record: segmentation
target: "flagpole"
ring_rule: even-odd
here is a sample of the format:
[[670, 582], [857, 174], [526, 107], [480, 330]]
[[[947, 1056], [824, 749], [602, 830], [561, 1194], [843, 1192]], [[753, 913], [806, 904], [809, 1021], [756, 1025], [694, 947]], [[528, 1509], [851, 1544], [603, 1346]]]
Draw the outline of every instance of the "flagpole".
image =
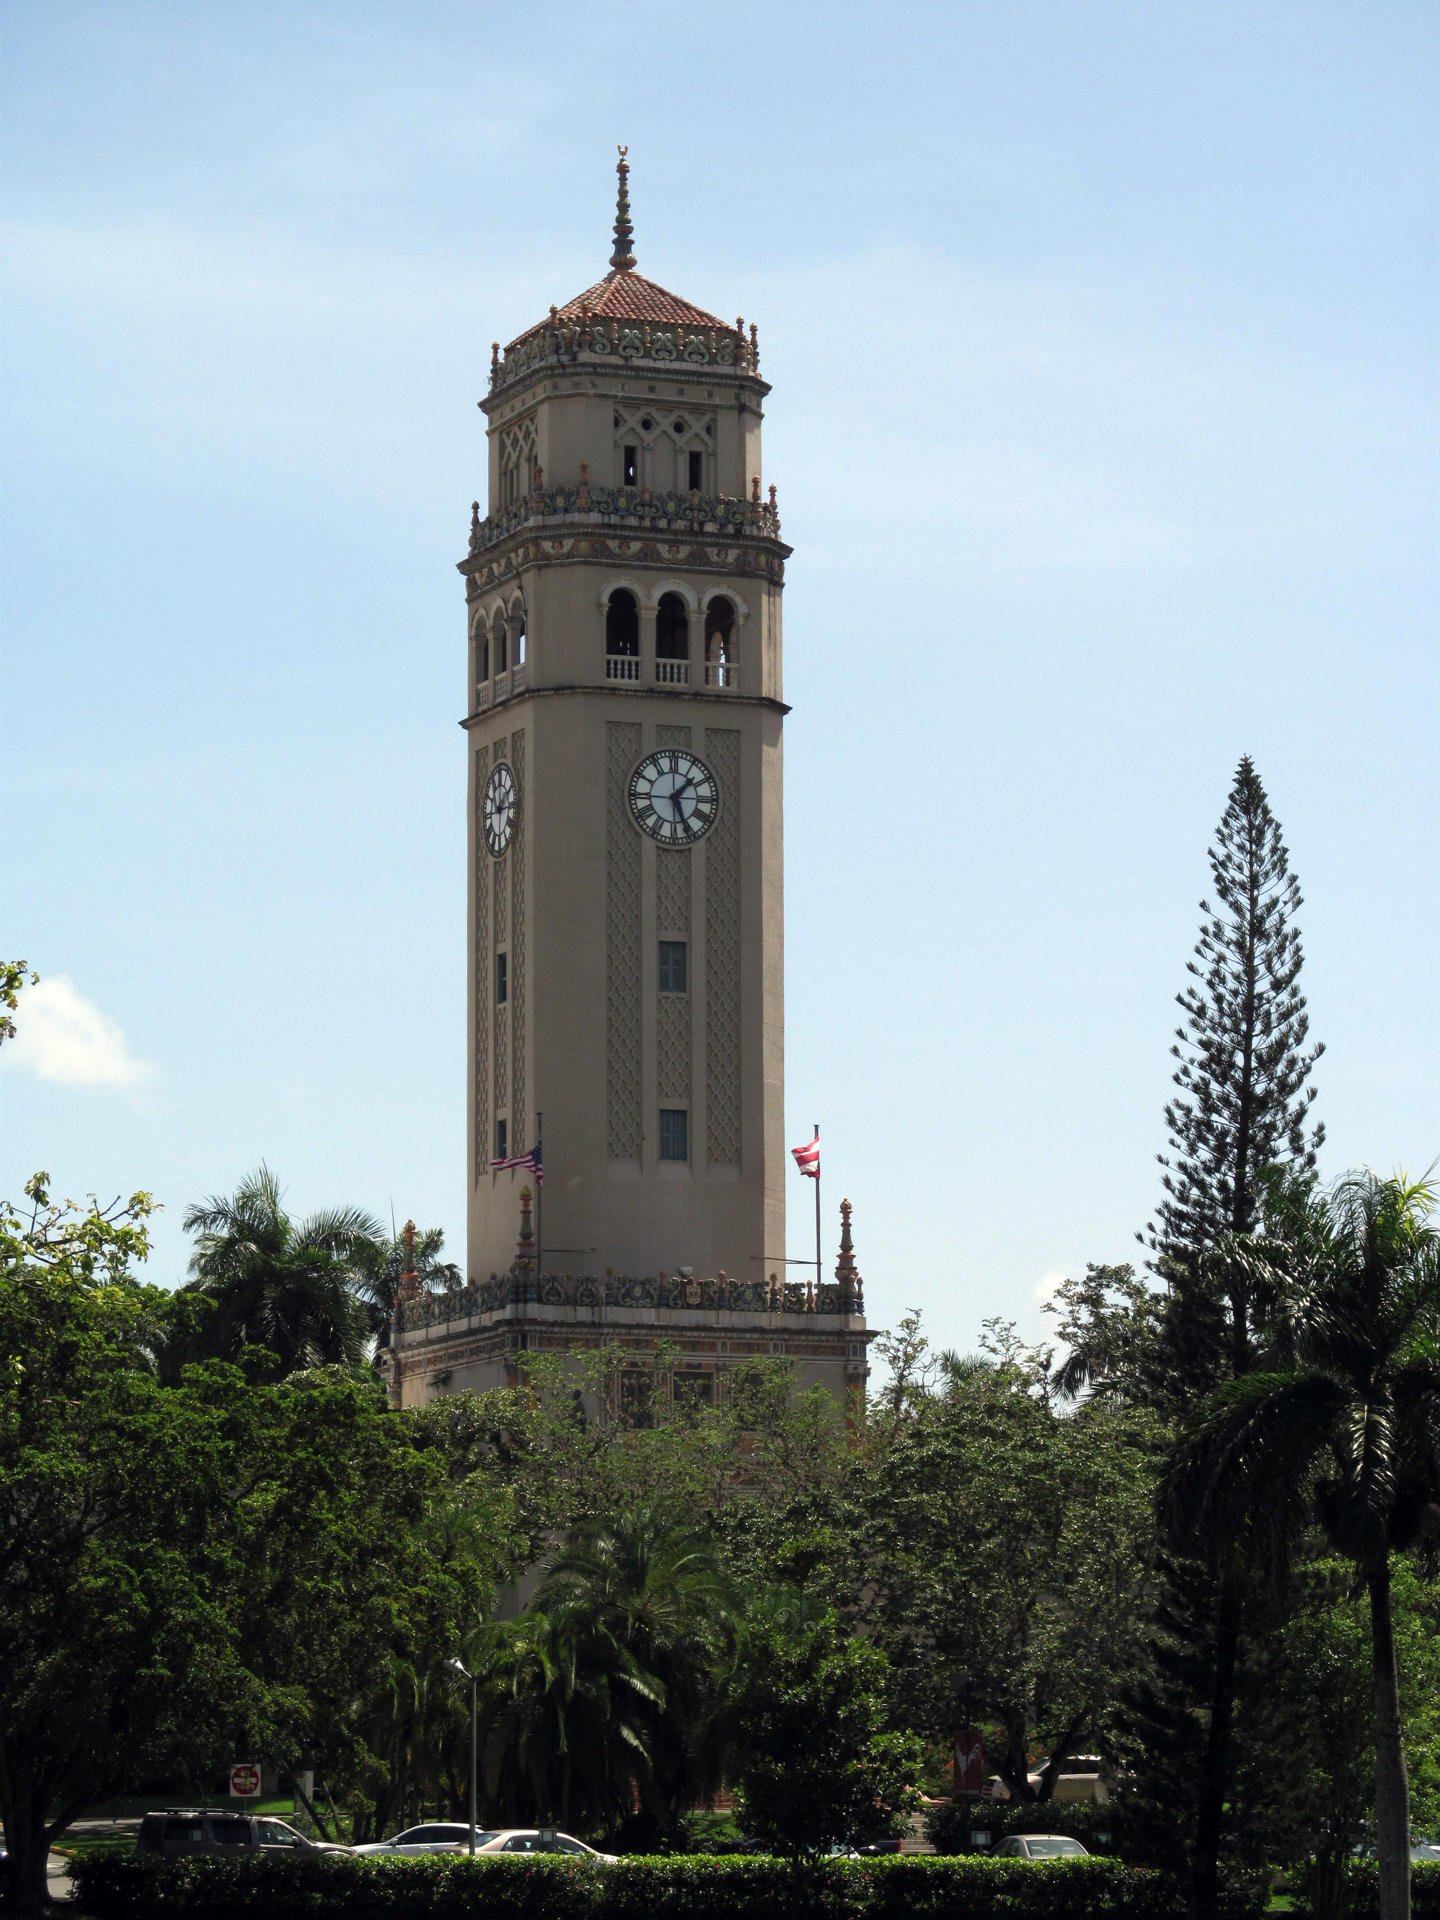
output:
[[[822, 1273], [821, 1262], [821, 1215], [820, 1170], [819, 1159], [817, 1154], [815, 1177], [816, 1239], [816, 1290], [817, 1306]], [[814, 1123], [813, 1140], [818, 1141], [820, 1134], [818, 1123]]]
[[536, 1277], [537, 1283], [543, 1280], [543, 1113], [537, 1110], [536, 1119], [536, 1146], [540, 1159], [540, 1166], [537, 1170], [536, 1185], [536, 1236], [537, 1244]]

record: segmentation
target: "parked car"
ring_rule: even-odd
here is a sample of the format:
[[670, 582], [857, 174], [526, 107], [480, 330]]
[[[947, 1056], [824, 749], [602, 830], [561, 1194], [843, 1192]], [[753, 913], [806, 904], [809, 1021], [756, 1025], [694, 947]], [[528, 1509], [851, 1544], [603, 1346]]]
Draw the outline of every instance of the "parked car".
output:
[[[427, 1823], [407, 1829], [387, 1840], [362, 1844], [352, 1849], [358, 1856], [420, 1855], [434, 1853], [468, 1852], [470, 1829], [468, 1823]], [[501, 1830], [477, 1828], [475, 1836], [477, 1850], [497, 1837]]]
[[174, 1808], [144, 1814], [135, 1843], [142, 1853], [171, 1854], [231, 1853], [246, 1849], [275, 1853], [288, 1852], [350, 1853], [353, 1849], [330, 1842], [309, 1839], [280, 1819], [211, 1808]]
[[613, 1862], [618, 1856], [602, 1853], [570, 1835], [553, 1830], [529, 1829], [505, 1829], [493, 1833], [482, 1848], [477, 1845], [477, 1852], [486, 1855], [524, 1853], [557, 1853]]
[[1078, 1841], [1071, 1837], [1062, 1835], [1023, 1834], [1009, 1836], [994, 1849], [992, 1857], [1040, 1860], [1074, 1857], [1088, 1857], [1088, 1850]]

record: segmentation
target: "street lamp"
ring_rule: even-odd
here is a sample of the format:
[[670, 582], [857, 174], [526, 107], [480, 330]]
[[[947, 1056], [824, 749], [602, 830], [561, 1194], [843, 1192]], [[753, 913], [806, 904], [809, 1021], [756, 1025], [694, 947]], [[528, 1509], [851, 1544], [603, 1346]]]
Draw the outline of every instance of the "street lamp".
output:
[[477, 1801], [477, 1676], [467, 1670], [458, 1658], [451, 1658], [447, 1664], [469, 1682], [471, 1691], [471, 1724], [469, 1792], [469, 1855], [473, 1860], [476, 1850]]

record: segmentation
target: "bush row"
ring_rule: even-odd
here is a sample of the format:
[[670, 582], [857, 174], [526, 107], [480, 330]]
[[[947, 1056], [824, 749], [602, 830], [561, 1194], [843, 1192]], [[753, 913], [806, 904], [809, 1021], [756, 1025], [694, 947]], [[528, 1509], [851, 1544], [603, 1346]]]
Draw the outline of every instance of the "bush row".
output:
[[150, 1857], [113, 1853], [75, 1862], [79, 1907], [94, 1920], [149, 1920], [149, 1916], [184, 1913], [208, 1920], [263, 1914], [274, 1920], [316, 1915], [401, 1916], [424, 1913], [431, 1920], [673, 1920], [893, 1920], [1172, 1920], [1184, 1910], [1179, 1890], [1161, 1875], [1095, 1859], [1037, 1863], [912, 1855], [801, 1866], [773, 1859], [738, 1856], [635, 1857], [610, 1865], [548, 1857], [471, 1861], [465, 1856], [360, 1859], [341, 1855], [279, 1858]]
[[[1374, 1860], [1348, 1862], [1345, 1872], [1345, 1912], [1348, 1920], [1379, 1920], [1379, 1888], [1378, 1865]], [[1421, 1862], [1412, 1867], [1411, 1898], [1412, 1920], [1440, 1920], [1440, 1862]], [[1297, 1876], [1297, 1885], [1292, 1901], [1292, 1911], [1299, 1920], [1313, 1920], [1315, 1912], [1314, 1887], [1308, 1875]]]

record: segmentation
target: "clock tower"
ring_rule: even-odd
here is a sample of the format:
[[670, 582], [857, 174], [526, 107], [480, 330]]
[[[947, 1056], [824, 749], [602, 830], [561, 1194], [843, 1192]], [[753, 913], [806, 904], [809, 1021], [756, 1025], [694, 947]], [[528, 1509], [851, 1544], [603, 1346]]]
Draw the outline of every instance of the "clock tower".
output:
[[[613, 249], [605, 277], [493, 352], [488, 396], [488, 504], [475, 503], [464, 575], [468, 634], [464, 729], [468, 770], [468, 1282], [458, 1303], [411, 1301], [397, 1322], [394, 1386], [404, 1400], [425, 1396], [421, 1374], [443, 1385], [494, 1385], [516, 1348], [604, 1338], [653, 1336], [744, 1313], [756, 1326], [734, 1351], [782, 1353], [788, 1312], [827, 1312], [822, 1369], [838, 1394], [866, 1372], [857, 1285], [784, 1283], [782, 756], [782, 592], [787, 548], [760, 455], [764, 401], [757, 333], [681, 298], [637, 272], [623, 148]], [[512, 1166], [542, 1139], [544, 1183], [531, 1212], [534, 1167]]]

